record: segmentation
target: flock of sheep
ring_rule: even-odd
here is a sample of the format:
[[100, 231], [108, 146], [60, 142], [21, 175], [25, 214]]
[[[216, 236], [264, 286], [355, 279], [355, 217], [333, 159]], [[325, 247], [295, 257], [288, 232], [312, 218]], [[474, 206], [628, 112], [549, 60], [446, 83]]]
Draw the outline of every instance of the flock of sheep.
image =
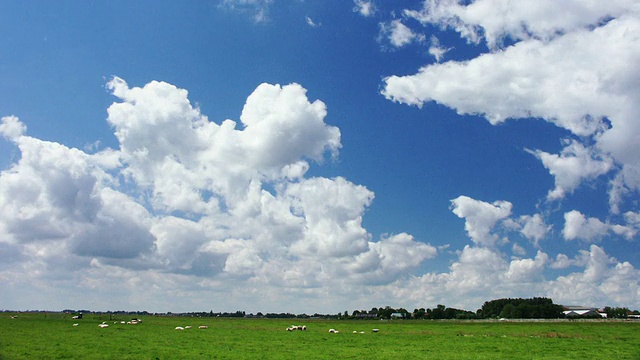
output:
[[[306, 325], [290, 325], [292, 326], [286, 328], [287, 331], [293, 331], [297, 330], [306, 331], [307, 329]], [[331, 328], [330, 330], [329, 328], [329, 333], [339, 333], [339, 331], [335, 329]], [[366, 332], [362, 331], [358, 331], [354, 330], [353, 332], [354, 334], [358, 333], [363, 334]], [[380, 330], [379, 329], [376, 328], [372, 329], [372, 332], [376, 333]]]
[[[366, 333], [363, 331], [359, 331], [355, 330], [354, 329], [353, 334], [362, 334]], [[329, 328], [329, 333], [339, 333], [339, 331], [332, 328], [330, 330]], [[380, 330], [376, 328], [375, 328], [371, 330], [373, 331], [372, 332], [376, 333]]]
[[[126, 321], [128, 322], [122, 321], [120, 321], [120, 324], [135, 325], [143, 321], [140, 319], [133, 319], [130, 321]], [[106, 322], [102, 322], [102, 323], [97, 326], [101, 328], [106, 328], [109, 326]], [[73, 326], [77, 326], [80, 324], [78, 323], [74, 323]], [[74, 316], [73, 319], [77, 319], [79, 318]], [[114, 324], [118, 324], [118, 321], [115, 321]]]
[[[190, 329], [193, 327], [188, 325], [187, 326], [183, 326], [185, 327], [179, 326], [175, 327], [175, 330], [181, 330]], [[208, 326], [204, 325], [202, 325], [197, 328], [201, 329], [208, 329]]]
[[[292, 325], [286, 328], [286, 331], [296, 331], [294, 330], [306, 331], [307, 329], [306, 325]], [[132, 325], [136, 325], [143, 321], [140, 319], [133, 319], [130, 321], [120, 321], [119, 323], [122, 324]], [[186, 326], [179, 326], [175, 327], [175, 330], [187, 330], [192, 328], [192, 326], [188, 325]], [[103, 322], [97, 326], [101, 328], [106, 328], [110, 326], [105, 322]], [[331, 327], [328, 332], [337, 334], [339, 331]], [[204, 325], [200, 325], [202, 326], [198, 326], [198, 329], [208, 329], [208, 326]], [[358, 331], [354, 330], [353, 333], [355, 334], [359, 333], [360, 334], [364, 334], [364, 331]], [[375, 328], [371, 331], [376, 334], [380, 329]], [[72, 324], [74, 327], [80, 325], [77, 323]], [[77, 319], [79, 318], [74, 316], [73, 319]], [[113, 324], [118, 324], [116, 320]]]

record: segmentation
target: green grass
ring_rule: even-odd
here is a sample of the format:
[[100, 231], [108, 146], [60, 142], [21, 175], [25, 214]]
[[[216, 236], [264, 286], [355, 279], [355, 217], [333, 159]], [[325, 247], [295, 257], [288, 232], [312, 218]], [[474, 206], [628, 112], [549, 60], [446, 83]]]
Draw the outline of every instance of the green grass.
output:
[[[119, 324], [121, 320], [129, 321], [130, 317], [102, 315], [87, 315], [81, 320], [73, 320], [70, 315], [55, 313], [44, 314], [24, 313], [12, 320], [8, 314], [0, 314], [0, 359], [438, 359], [640, 359], [640, 322], [596, 322], [510, 323], [405, 321], [377, 321], [333, 320], [192, 318], [148, 316], [138, 325]], [[309, 330], [288, 332], [284, 329], [293, 324], [305, 324]], [[191, 329], [179, 331], [174, 327], [192, 325]], [[103, 320], [109, 324], [108, 328], [97, 327]], [[338, 334], [328, 333], [329, 328], [340, 330]], [[208, 330], [197, 329], [198, 325], [208, 325]], [[372, 333], [371, 328], [380, 328], [379, 333]], [[353, 330], [366, 332], [353, 334]]]

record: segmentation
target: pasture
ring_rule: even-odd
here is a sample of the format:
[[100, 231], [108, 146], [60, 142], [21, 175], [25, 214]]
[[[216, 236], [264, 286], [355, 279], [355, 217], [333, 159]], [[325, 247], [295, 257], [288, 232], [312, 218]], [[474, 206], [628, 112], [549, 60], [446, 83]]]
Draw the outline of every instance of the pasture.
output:
[[[19, 313], [16, 318], [9, 317], [16, 314], [1, 313], [0, 318], [0, 359], [341, 359], [599, 359], [640, 359], [640, 322], [472, 322], [403, 320], [389, 321], [361, 320], [204, 318], [151, 316], [141, 317], [142, 322], [136, 325], [122, 324], [133, 317], [89, 314], [79, 320], [72, 319], [72, 315], [57, 313]], [[307, 331], [285, 331], [290, 325], [306, 325]], [[337, 329], [340, 333], [328, 333], [331, 328]], [[104, 322], [110, 326], [102, 328], [97, 325]], [[191, 328], [183, 330], [174, 330], [178, 326]], [[208, 329], [197, 329], [205, 324]], [[380, 330], [376, 333], [372, 332], [373, 327]]]

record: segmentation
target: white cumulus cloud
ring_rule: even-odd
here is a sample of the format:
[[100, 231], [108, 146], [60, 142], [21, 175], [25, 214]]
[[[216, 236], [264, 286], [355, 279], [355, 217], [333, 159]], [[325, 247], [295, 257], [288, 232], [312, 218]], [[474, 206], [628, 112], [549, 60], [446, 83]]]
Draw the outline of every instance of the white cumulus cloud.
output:
[[555, 178], [555, 188], [549, 192], [547, 198], [550, 200], [555, 200], [563, 198], [567, 193], [571, 193], [585, 180], [593, 179], [610, 171], [613, 166], [613, 162], [611, 158], [595, 155], [593, 149], [586, 148], [581, 144], [575, 141], [568, 143], [562, 151], [560, 155], [550, 154], [539, 150], [530, 152], [536, 156]]
[[[165, 82], [153, 81], [141, 87], [131, 87], [122, 79], [115, 77], [106, 84], [117, 99], [108, 109], [108, 119], [120, 147], [92, 153], [27, 136], [26, 127], [17, 117], [3, 117], [2, 133], [17, 145], [22, 157], [0, 175], [0, 205], [3, 209], [0, 230], [1, 284], [22, 289], [11, 293], [24, 295], [28, 289], [56, 288], [55, 293], [83, 293], [83, 298], [52, 298], [46, 303], [55, 308], [86, 306], [85, 301], [91, 301], [92, 306], [168, 309], [180, 295], [224, 293], [226, 306], [254, 306], [258, 303], [281, 308], [292, 299], [309, 299], [303, 304], [323, 310], [326, 292], [340, 287], [382, 286], [407, 277], [425, 261], [438, 255], [436, 248], [403, 232], [374, 239], [361, 223], [375, 196], [371, 191], [344, 178], [306, 177], [309, 166], [337, 158], [341, 146], [339, 129], [326, 123], [327, 110], [323, 101], [309, 101], [303, 86], [261, 84], [248, 96], [240, 118], [242, 126], [228, 119], [218, 123], [210, 121], [189, 99], [187, 91]], [[38, 307], [38, 297], [27, 297], [35, 302], [14, 305]], [[107, 301], [100, 298], [106, 290], [115, 295]], [[143, 284], [149, 291], [142, 294], [137, 289]], [[189, 300], [188, 307], [196, 306], [199, 300]], [[163, 293], [161, 301], [153, 297]]]
[[465, 219], [465, 229], [473, 242], [478, 245], [490, 246], [494, 246], [498, 240], [498, 236], [490, 232], [497, 222], [506, 218], [511, 215], [512, 204], [506, 201], [497, 201], [493, 203], [488, 203], [465, 196], [461, 196], [452, 200], [452, 211], [460, 218]]
[[401, 19], [395, 19], [388, 23], [380, 23], [380, 37], [388, 40], [391, 45], [397, 48], [405, 46], [415, 41], [420, 42], [424, 41], [425, 38], [423, 34], [416, 33], [403, 23]]
[[374, 15], [377, 10], [377, 9], [373, 1], [359, 0], [354, 0], [354, 6], [353, 11], [356, 12], [365, 17], [370, 17]]

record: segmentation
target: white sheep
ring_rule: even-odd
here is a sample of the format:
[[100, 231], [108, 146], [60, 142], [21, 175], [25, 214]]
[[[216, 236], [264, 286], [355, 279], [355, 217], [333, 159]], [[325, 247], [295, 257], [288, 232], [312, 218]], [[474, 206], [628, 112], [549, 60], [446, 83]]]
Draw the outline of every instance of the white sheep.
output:
[[177, 330], [185, 330], [185, 328], [180, 326], [178, 326], [174, 329]]
[[79, 326], [79, 324], [78, 323], [74, 323], [73, 326], [76, 327], [74, 326]]
[[104, 323], [99, 324], [98, 326], [101, 328], [105, 328], [109, 326], [109, 325], [103, 322]]
[[375, 333], [376, 333], [380, 330], [376, 328], [375, 328], [371, 330]]
[[199, 326], [199, 329], [208, 329], [208, 326], [202, 325], [203, 326]]

